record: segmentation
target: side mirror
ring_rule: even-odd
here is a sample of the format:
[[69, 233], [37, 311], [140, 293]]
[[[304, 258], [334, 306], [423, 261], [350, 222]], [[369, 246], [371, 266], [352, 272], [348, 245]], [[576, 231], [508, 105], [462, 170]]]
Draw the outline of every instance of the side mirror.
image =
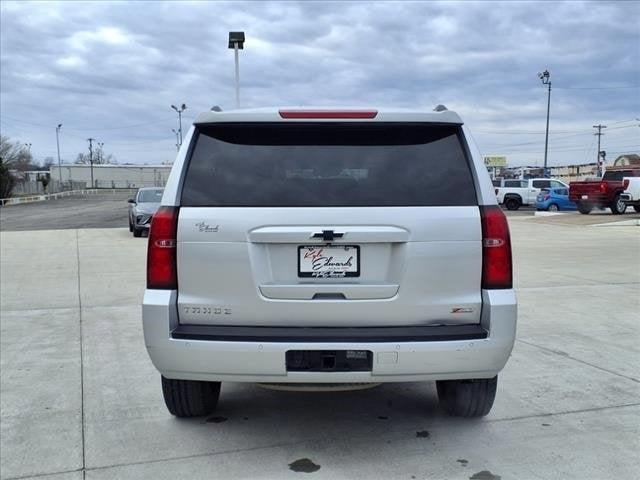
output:
[[136, 201], [133, 199], [131, 198], [126, 201], [131, 204], [136, 204]]

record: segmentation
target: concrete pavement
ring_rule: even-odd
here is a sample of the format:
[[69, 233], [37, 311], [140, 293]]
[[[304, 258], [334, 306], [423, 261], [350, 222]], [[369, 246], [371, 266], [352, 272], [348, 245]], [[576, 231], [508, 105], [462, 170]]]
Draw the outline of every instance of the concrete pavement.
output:
[[[520, 310], [518, 336], [512, 357], [500, 378], [496, 403], [489, 417], [474, 421], [446, 417], [438, 408], [434, 384], [413, 383], [383, 385], [370, 390], [313, 394], [270, 391], [256, 385], [224, 384], [218, 411], [207, 419], [178, 420], [168, 415], [161, 397], [159, 377], [147, 357], [142, 338], [139, 305], [143, 291], [146, 239], [133, 239], [126, 229], [2, 232], [0, 239], [1, 362], [0, 475], [3, 479], [39, 477], [48, 479], [193, 478], [394, 478], [439, 479], [636, 478], [640, 472], [640, 326], [640, 230], [635, 227], [596, 227], [543, 223], [524, 217], [510, 218]], [[321, 468], [312, 473], [294, 472], [288, 465], [305, 458]]]

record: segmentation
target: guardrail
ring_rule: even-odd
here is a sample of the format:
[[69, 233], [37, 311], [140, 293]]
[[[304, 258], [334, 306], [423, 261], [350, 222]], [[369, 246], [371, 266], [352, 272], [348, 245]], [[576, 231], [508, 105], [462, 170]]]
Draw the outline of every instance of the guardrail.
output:
[[[74, 190], [50, 194], [35, 195], [29, 196], [0, 199], [0, 206], [11, 205], [36, 202], [76, 195], [87, 195], [105, 192], [105, 190], [89, 189], [82, 190]], [[115, 193], [116, 189], [112, 191]]]

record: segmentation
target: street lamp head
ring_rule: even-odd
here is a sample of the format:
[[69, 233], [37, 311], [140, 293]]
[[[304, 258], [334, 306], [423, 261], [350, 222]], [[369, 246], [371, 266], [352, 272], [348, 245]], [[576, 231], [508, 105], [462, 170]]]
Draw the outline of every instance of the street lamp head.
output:
[[229, 32], [229, 37], [228, 48], [233, 49], [237, 46], [238, 49], [242, 49], [245, 41], [245, 34], [241, 30], [236, 32]]
[[183, 111], [187, 109], [186, 103], [185, 105], [184, 102], [181, 106], [181, 111]]
[[547, 69], [543, 72], [538, 74], [539, 79], [541, 80], [543, 84], [545, 84], [549, 83], [550, 73]]
[[62, 126], [62, 124], [58, 124], [57, 129], [60, 129]]

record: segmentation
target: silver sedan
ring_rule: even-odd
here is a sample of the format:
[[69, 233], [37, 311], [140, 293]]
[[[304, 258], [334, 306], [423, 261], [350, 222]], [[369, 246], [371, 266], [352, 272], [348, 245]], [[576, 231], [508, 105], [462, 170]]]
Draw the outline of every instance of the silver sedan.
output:
[[134, 237], [141, 237], [144, 230], [148, 230], [153, 216], [160, 205], [164, 190], [163, 188], [151, 187], [149, 188], [140, 188], [137, 192], [135, 198], [129, 199], [129, 229], [133, 234]]

